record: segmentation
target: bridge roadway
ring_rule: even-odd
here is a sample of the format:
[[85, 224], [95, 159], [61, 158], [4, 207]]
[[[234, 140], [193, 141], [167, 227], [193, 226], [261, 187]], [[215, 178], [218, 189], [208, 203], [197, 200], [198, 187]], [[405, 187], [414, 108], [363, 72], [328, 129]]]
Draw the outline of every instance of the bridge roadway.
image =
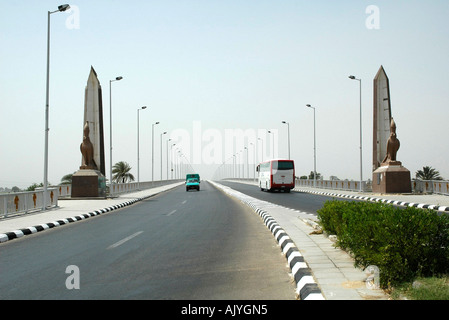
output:
[[[196, 299], [201, 300], [220, 299], [225, 300], [236, 299], [295, 300], [295, 288], [285, 259], [272, 235], [262, 222], [259, 216], [247, 206], [223, 193], [207, 182], [201, 182], [201, 192], [193, 191], [186, 192], [183, 185], [115, 211], [27, 236], [0, 244], [0, 299]], [[78, 280], [80, 289], [75, 288]], [[72, 286], [76, 289], [67, 289]]]
[[[185, 192], [183, 182], [123, 195], [115, 199], [95, 200], [61, 201], [61, 209], [0, 221], [0, 243], [0, 268], [0, 299], [177, 299], [220, 300], [241, 299], [294, 299], [293, 290], [303, 298], [319, 298], [320, 294], [312, 289], [317, 282], [325, 299], [340, 300], [388, 299], [382, 291], [369, 289], [364, 282], [366, 274], [353, 266], [353, 260], [347, 253], [335, 248], [330, 240], [321, 235], [313, 235], [313, 228], [300, 220], [315, 220], [316, 210], [332, 197], [299, 192], [285, 193], [262, 193], [256, 186], [221, 180], [219, 184], [203, 182], [201, 191]], [[64, 272], [69, 265], [79, 267], [81, 290], [68, 290], [64, 284], [69, 276]], [[307, 265], [291, 257], [298, 255], [290, 250], [284, 234], [279, 234], [279, 225], [286, 232], [302, 254]], [[46, 225], [52, 227], [54, 223], [62, 225], [55, 230], [20, 237]], [[264, 221], [272, 234], [268, 230], [254, 211], [263, 217], [266, 212], [272, 218]], [[65, 225], [81, 218], [92, 221]], [[126, 199], [126, 209], [119, 209]], [[278, 242], [273, 242], [274, 231]], [[284, 254], [279, 254], [280, 244]], [[311, 271], [314, 279], [306, 274]], [[285, 263], [285, 257], [289, 262], [289, 267]], [[272, 217], [277, 223], [273, 226]], [[109, 210], [116, 210], [112, 215]]]
[[249, 196], [265, 201], [283, 206], [293, 209], [312, 214], [312, 215], [316, 215], [318, 210], [323, 207], [324, 203], [329, 200], [332, 200], [332, 197], [321, 195], [298, 192], [284, 193], [286, 192], [262, 192], [255, 184], [249, 183], [241, 183], [230, 181], [220, 181], [220, 184], [230, 187]]
[[[244, 199], [236, 193], [248, 195], [268, 211], [300, 248], [326, 299], [387, 299], [383, 293], [364, 289], [361, 271], [353, 268], [353, 262], [348, 255], [334, 248], [330, 241], [310, 234], [311, 228], [300, 222], [303, 216], [313, 220], [317, 210], [335, 195], [321, 195], [304, 192], [280, 193], [261, 192], [254, 184], [220, 181], [221, 185], [235, 190], [230, 197], [207, 182], [202, 182], [202, 190], [186, 192], [182, 182], [123, 195], [117, 198], [100, 200], [61, 200], [59, 209], [36, 214], [23, 215], [0, 220], [0, 299], [195, 299], [199, 300], [262, 299], [294, 299], [294, 286], [283, 256], [279, 254], [279, 247], [254, 211], [236, 199]], [[444, 212], [449, 206], [446, 196], [394, 195], [389, 201], [394, 199], [407, 205], [433, 204]], [[66, 268], [75, 266], [79, 269], [80, 289], [68, 289], [65, 282], [72, 278]], [[58, 229], [22, 236], [39, 231], [44, 227], [59, 225]], [[70, 223], [91, 217], [88, 221]]]

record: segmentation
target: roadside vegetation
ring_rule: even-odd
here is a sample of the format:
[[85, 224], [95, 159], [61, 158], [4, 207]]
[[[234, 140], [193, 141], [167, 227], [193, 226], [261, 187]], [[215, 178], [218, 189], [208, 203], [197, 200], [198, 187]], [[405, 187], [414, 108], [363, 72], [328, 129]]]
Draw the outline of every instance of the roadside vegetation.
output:
[[415, 174], [416, 178], [416, 179], [425, 180], [443, 180], [443, 179], [440, 175], [439, 171], [429, 166], [424, 166], [422, 170], [417, 170]]
[[113, 177], [112, 177], [114, 182], [118, 183], [122, 183], [131, 182], [135, 180], [134, 176], [130, 172], [132, 168], [131, 167], [127, 162], [121, 161], [115, 164], [112, 169]]
[[439, 213], [435, 211], [410, 207], [400, 208], [381, 203], [361, 202], [350, 202], [333, 200], [327, 202], [318, 212], [319, 223], [324, 231], [337, 237], [336, 245], [350, 253], [355, 261], [355, 266], [364, 269], [372, 265], [378, 266], [380, 273], [379, 286], [389, 293], [395, 293], [397, 297], [413, 299], [447, 299], [449, 287], [448, 279], [449, 271], [449, 215]]
[[391, 290], [390, 295], [393, 299], [397, 300], [401, 300], [405, 299], [410, 300], [449, 300], [449, 276], [444, 276], [442, 277], [419, 277], [411, 283], [410, 282], [399, 285]]

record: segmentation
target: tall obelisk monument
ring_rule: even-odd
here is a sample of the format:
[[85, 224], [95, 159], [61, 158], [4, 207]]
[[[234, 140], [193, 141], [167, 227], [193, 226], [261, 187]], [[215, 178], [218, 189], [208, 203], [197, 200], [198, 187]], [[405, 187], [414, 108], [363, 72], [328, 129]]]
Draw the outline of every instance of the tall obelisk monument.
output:
[[390, 134], [391, 112], [391, 104], [389, 84], [389, 80], [382, 65], [374, 78], [374, 97], [373, 120], [373, 159], [372, 170], [375, 171], [381, 164], [385, 156], [387, 143]]
[[411, 193], [411, 184], [410, 171], [404, 167], [400, 161], [398, 161], [396, 156], [400, 147], [400, 143], [396, 131], [396, 123], [392, 117], [389, 80], [382, 65], [374, 79], [373, 128], [373, 174], [372, 191], [375, 193]]
[[96, 73], [92, 66], [90, 72], [85, 90], [84, 112], [83, 125], [83, 135], [82, 142], [80, 146], [81, 158], [81, 165], [76, 173], [72, 177], [72, 198], [83, 197], [104, 197], [106, 193], [105, 174], [104, 144], [103, 125], [102, 94], [101, 86]]
[[94, 147], [94, 153], [93, 158], [98, 170], [105, 176], [104, 138], [103, 129], [103, 117], [102, 94], [102, 89], [96, 73], [93, 67], [91, 68], [85, 91], [84, 114], [83, 125], [87, 122], [89, 123], [90, 133], [90, 139]]

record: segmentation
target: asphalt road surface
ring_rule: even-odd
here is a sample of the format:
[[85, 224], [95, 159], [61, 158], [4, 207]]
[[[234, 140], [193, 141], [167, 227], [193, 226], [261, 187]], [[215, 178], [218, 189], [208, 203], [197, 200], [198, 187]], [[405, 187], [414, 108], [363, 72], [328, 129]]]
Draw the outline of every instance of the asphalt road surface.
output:
[[[322, 208], [325, 202], [333, 199], [333, 197], [321, 195], [298, 192], [279, 192], [277, 191], [273, 192], [261, 191], [257, 185], [224, 181], [217, 181], [221, 184], [232, 188], [247, 195], [255, 198], [273, 203], [304, 212], [316, 214], [318, 210]], [[337, 200], [348, 201], [347, 199], [339, 199]]]
[[183, 299], [213, 300], [248, 299], [295, 300], [295, 289], [285, 258], [271, 233], [265, 226], [259, 216], [246, 206], [230, 198], [207, 182], [201, 182], [201, 191], [186, 191], [182, 186], [120, 210], [4, 243], [0, 245], [0, 299]]

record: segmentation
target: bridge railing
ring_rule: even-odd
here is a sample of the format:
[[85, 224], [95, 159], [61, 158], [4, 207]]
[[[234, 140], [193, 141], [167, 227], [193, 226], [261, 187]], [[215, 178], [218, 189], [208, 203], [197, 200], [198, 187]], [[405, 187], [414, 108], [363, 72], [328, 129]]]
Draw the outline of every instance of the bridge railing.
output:
[[[43, 194], [44, 192], [42, 188], [38, 188], [34, 191], [31, 191], [0, 194], [0, 218], [4, 218], [15, 215], [31, 213], [41, 211], [44, 209], [43, 200]], [[160, 186], [183, 181], [178, 179], [179, 180], [170, 180], [138, 182], [113, 184], [112, 187], [112, 194], [108, 194], [111, 196], [138, 191]], [[47, 191], [46, 204], [45, 209], [58, 207], [58, 200], [71, 197], [71, 184], [65, 184], [63, 185], [53, 186], [49, 187]]]
[[[35, 190], [35, 191], [0, 194], [0, 218], [4, 218], [10, 215], [20, 214], [34, 212], [43, 210], [44, 206], [43, 200], [44, 198], [44, 190]], [[57, 188], [48, 188], [47, 191], [46, 203], [45, 208], [53, 208], [58, 206], [59, 192]]]
[[[412, 187], [412, 192], [418, 194], [436, 194], [449, 195], [449, 180], [420, 180], [416, 179], [411, 181]], [[316, 180], [316, 188], [338, 190], [352, 191], [359, 192], [360, 190], [360, 181], [338, 180]], [[305, 187], [314, 188], [314, 179], [296, 179], [295, 188]], [[362, 192], [372, 192], [372, 186], [370, 181], [362, 181]], [[249, 183], [257, 184], [257, 180], [244, 178], [230, 178], [227, 180], [232, 180], [245, 181]]]
[[[353, 191], [360, 191], [360, 181], [336, 180], [316, 180], [316, 188]], [[295, 184], [295, 188], [304, 187], [314, 187], [314, 180], [306, 179], [296, 179]], [[371, 191], [371, 184], [367, 183], [366, 181], [362, 181], [362, 189], [365, 193]], [[257, 185], [257, 180], [253, 179], [241, 178], [228, 179], [230, 180], [246, 181], [248, 183], [252, 183]]]
[[174, 180], [168, 180], [148, 181], [142, 182], [120, 183], [113, 183], [111, 189], [111, 185], [107, 184], [110, 190], [109, 194], [114, 195], [142, 190], [174, 183], [183, 181], [185, 180], [176, 179], [172, 179]]
[[313, 187], [325, 189], [341, 190], [350, 191], [354, 191], [371, 192], [371, 184], [367, 183], [366, 181], [362, 181], [361, 188], [360, 187], [360, 181], [338, 180], [316, 180], [316, 185], [314, 185], [314, 179], [296, 179], [295, 187]]
[[449, 181], [445, 180], [418, 180], [418, 179], [412, 181], [412, 189], [414, 193], [434, 193], [438, 194], [449, 195]]
[[62, 184], [64, 185], [60, 185], [53, 187], [57, 189], [60, 200], [62, 198], [70, 197], [71, 196], [71, 192], [72, 188], [71, 184]]

